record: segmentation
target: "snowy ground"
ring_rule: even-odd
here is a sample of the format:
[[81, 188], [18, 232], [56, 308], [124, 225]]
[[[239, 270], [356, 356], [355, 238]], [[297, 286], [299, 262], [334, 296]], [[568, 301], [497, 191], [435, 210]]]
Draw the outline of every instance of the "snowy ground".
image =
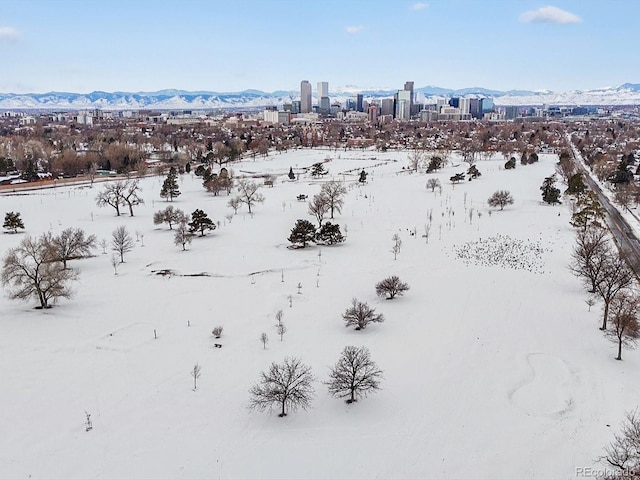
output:
[[[451, 166], [435, 175], [443, 184], [442, 193], [426, 191], [427, 174], [406, 173], [407, 153], [293, 151], [235, 165], [234, 171], [279, 174], [275, 187], [261, 189], [267, 200], [250, 217], [244, 206], [229, 223], [227, 197], [207, 194], [197, 178], [184, 174], [175, 206], [189, 213], [199, 207], [222, 225], [216, 231], [193, 241], [186, 252], [173, 245], [173, 233], [153, 225], [152, 213], [168, 205], [158, 196], [163, 177], [142, 180], [144, 204], [136, 209], [136, 217], [115, 217], [113, 209], [97, 209], [94, 199], [100, 187], [68, 187], [0, 198], [1, 212], [20, 211], [27, 228], [25, 233], [0, 235], [0, 253], [15, 245], [24, 237], [74, 226], [105, 239], [120, 225], [144, 235], [115, 275], [108, 254], [70, 263], [81, 271], [74, 297], [47, 311], [33, 310], [33, 305], [3, 298], [0, 322], [0, 478], [294, 478], [505, 478], [575, 478], [576, 468], [593, 467], [627, 411], [636, 407], [640, 393], [638, 352], [624, 352], [624, 362], [615, 361], [615, 346], [601, 336], [599, 304], [588, 312], [585, 292], [566, 268], [573, 239], [567, 207], [542, 205], [539, 186], [554, 170], [555, 156], [542, 155], [540, 163], [505, 172], [502, 158], [478, 163], [482, 178], [452, 186], [447, 179], [465, 166]], [[348, 234], [347, 242], [341, 246], [289, 250], [286, 238], [298, 217], [314, 221], [296, 195], [319, 193], [320, 183], [303, 174], [293, 183], [285, 177], [291, 165], [297, 171], [329, 156], [328, 177], [347, 181], [349, 191], [342, 214], [335, 219]], [[311, 410], [294, 412], [285, 418], [248, 410], [248, 390], [266, 367], [288, 355], [298, 356], [314, 370], [316, 393]], [[322, 383], [345, 345], [367, 346], [385, 376], [381, 391], [351, 406], [330, 396]], [[344, 327], [341, 315], [354, 296], [373, 305], [387, 320], [359, 332]], [[374, 284], [395, 274], [412, 287], [405, 296], [388, 302], [375, 296]], [[511, 190], [516, 204], [490, 213], [485, 200], [497, 189]], [[287, 332], [282, 343], [276, 334], [274, 314], [282, 308]], [[215, 348], [211, 329], [223, 324], [222, 348]], [[203, 369], [196, 392], [190, 372], [197, 362]], [[396, 261], [391, 250], [394, 233], [404, 241]], [[357, 173], [364, 167], [369, 173], [369, 184], [357, 186]], [[91, 414], [93, 430], [85, 432], [85, 411]], [[265, 350], [258, 338], [263, 331], [271, 338]], [[153, 271], [170, 268], [177, 275], [157, 276]], [[422, 236], [432, 214], [429, 242]], [[507, 248], [510, 261], [497, 258]]]

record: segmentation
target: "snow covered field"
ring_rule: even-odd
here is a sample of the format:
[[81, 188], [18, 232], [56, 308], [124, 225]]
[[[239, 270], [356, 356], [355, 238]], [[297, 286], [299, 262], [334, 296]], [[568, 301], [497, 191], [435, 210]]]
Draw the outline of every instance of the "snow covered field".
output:
[[[482, 178], [452, 186], [448, 177], [466, 168], [449, 166], [435, 175], [407, 173], [407, 153], [293, 151], [233, 165], [235, 173], [278, 174], [275, 186], [260, 189], [267, 200], [249, 215], [244, 205], [229, 223], [226, 195], [215, 197], [203, 190], [199, 179], [187, 173], [180, 178], [181, 195], [172, 204], [188, 213], [200, 207], [221, 226], [182, 250], [173, 244], [173, 233], [152, 223], [153, 212], [170, 205], [158, 196], [164, 176], [141, 180], [145, 202], [132, 218], [94, 204], [101, 186], [64, 188], [0, 197], [1, 212], [20, 211], [27, 231], [0, 235], [1, 254], [26, 236], [78, 226], [101, 240], [122, 224], [141, 238], [115, 274], [108, 253], [69, 263], [81, 271], [74, 297], [45, 312], [3, 296], [0, 324], [0, 478], [225, 478], [229, 479], [368, 478], [575, 478], [577, 468], [594, 467], [627, 411], [636, 407], [640, 396], [638, 351], [624, 352], [624, 362], [615, 361], [616, 347], [599, 332], [600, 304], [588, 311], [584, 290], [567, 268], [573, 237], [568, 207], [542, 205], [539, 186], [554, 170], [555, 156], [541, 154], [539, 163], [505, 171], [502, 158], [477, 163]], [[272, 361], [281, 362], [285, 356], [298, 356], [314, 370], [316, 395], [310, 409], [285, 416], [248, 410], [249, 389]], [[346, 180], [348, 192], [342, 214], [335, 216], [348, 240], [343, 245], [290, 250], [287, 238], [297, 218], [313, 220], [297, 194], [318, 194], [322, 180]], [[352, 405], [330, 396], [323, 382], [345, 345], [366, 346], [384, 374], [382, 390]], [[354, 296], [384, 313], [386, 321], [358, 331], [345, 327], [341, 316]], [[374, 283], [395, 274], [412, 287], [404, 296], [388, 302], [375, 296]], [[296, 172], [329, 156], [328, 175], [319, 181], [302, 174], [296, 182], [287, 180], [290, 165]], [[516, 202], [502, 211], [487, 208], [486, 199], [497, 189], [510, 190]], [[281, 342], [275, 330], [275, 313], [282, 308], [287, 332]], [[425, 183], [434, 176], [442, 182], [442, 193], [427, 191]], [[396, 232], [404, 242], [396, 261], [391, 249]], [[196, 392], [190, 372], [196, 363], [203, 368]], [[369, 171], [369, 182], [361, 187], [356, 181], [362, 167]], [[215, 325], [225, 326], [222, 338], [215, 341], [210, 332]], [[93, 430], [85, 432], [85, 411], [92, 415]], [[422, 236], [431, 212], [429, 242]], [[153, 271], [171, 269], [175, 275], [161, 277]], [[270, 337], [265, 350], [259, 338], [263, 331]], [[500, 260], [507, 248], [510, 260]]]

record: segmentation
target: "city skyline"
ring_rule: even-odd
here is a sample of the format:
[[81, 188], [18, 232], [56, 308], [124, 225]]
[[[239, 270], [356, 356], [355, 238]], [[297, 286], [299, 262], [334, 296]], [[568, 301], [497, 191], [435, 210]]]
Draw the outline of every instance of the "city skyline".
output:
[[398, 90], [410, 78], [418, 88], [430, 85], [448, 88], [481, 87], [498, 90], [583, 90], [640, 82], [640, 66], [633, 59], [635, 20], [640, 12], [640, 3], [629, 0], [608, 3], [574, 0], [558, 0], [550, 4], [530, 0], [477, 2], [472, 0], [380, 1], [349, 0], [341, 2], [310, 3], [290, 0], [229, 2], [190, 0], [177, 4], [163, 0], [153, 2], [115, 2], [87, 5], [76, 0], [5, 2], [0, 18], [0, 48], [4, 59], [0, 72], [0, 92], [21, 93], [116, 91], [147, 92], [168, 89], [227, 92], [254, 89], [269, 92], [280, 90], [298, 91], [301, 79], [327, 82], [334, 87], [352, 86]]

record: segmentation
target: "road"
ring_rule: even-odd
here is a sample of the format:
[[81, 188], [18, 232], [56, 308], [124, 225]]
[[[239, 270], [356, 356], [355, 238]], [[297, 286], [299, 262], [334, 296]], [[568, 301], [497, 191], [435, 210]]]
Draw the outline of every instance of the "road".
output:
[[597, 196], [602, 206], [606, 213], [605, 220], [612, 234], [614, 240], [620, 252], [634, 272], [637, 278], [640, 279], [640, 242], [636, 236], [632, 228], [614, 205], [612, 205], [609, 199], [603, 192], [599, 185], [592, 177], [590, 171], [586, 168], [580, 153], [571, 142], [568, 137], [569, 144], [571, 145], [574, 163], [577, 167], [584, 175], [585, 181], [588, 186]]

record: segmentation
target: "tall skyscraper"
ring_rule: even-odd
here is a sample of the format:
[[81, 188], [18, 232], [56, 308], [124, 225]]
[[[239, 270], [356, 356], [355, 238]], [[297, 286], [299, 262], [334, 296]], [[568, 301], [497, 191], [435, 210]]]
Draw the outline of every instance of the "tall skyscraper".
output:
[[399, 120], [410, 120], [410, 104], [411, 92], [408, 90], [400, 90], [396, 95], [396, 101], [395, 118]]
[[317, 85], [317, 90], [318, 104], [320, 104], [320, 99], [323, 97], [328, 97], [328, 82], [318, 82]]
[[328, 96], [328, 82], [317, 82], [317, 92], [319, 112], [326, 115], [330, 113], [330, 100]]
[[363, 102], [363, 94], [356, 94], [355, 97], [355, 101], [356, 107], [355, 105], [355, 110], [359, 112], [363, 112], [364, 111]]
[[409, 112], [411, 113], [413, 109], [414, 101], [414, 82], [412, 81], [406, 81], [404, 85], [404, 90], [410, 92], [409, 105]]
[[303, 80], [300, 85], [301, 98], [300, 101], [301, 102], [300, 111], [302, 113], [310, 113], [312, 110], [312, 89], [311, 84], [307, 80]]

